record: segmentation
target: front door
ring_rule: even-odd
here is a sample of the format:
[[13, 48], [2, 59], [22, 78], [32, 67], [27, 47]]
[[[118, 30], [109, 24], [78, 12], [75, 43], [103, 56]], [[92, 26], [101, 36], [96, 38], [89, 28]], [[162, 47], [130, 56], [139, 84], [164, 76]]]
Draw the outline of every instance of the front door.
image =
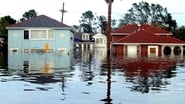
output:
[[158, 56], [158, 46], [148, 46], [148, 57], [154, 57]]

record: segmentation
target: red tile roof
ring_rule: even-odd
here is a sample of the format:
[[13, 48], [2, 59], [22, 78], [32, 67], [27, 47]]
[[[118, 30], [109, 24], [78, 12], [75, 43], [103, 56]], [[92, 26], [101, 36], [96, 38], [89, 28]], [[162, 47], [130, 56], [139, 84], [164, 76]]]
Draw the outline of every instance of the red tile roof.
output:
[[139, 26], [140, 25], [134, 24], [130, 24], [125, 26], [119, 28], [119, 29], [112, 31], [113, 32], [111, 33], [116, 35], [117, 32], [119, 34], [124, 33], [122, 34], [127, 33], [132, 33], [139, 30], [144, 30], [142, 29], [149, 31], [153, 33], [160, 34], [172, 35], [172, 33], [163, 29], [156, 27], [153, 26], [148, 24], [143, 24]]
[[136, 24], [129, 25], [131, 24], [127, 25], [117, 29], [117, 30], [112, 31], [112, 33], [132, 33], [138, 29], [138, 25]]
[[169, 43], [173, 44], [171, 43], [185, 44], [185, 42], [176, 38], [169, 36], [163, 36], [155, 35], [155, 34], [145, 30], [141, 30], [139, 31], [134, 33], [122, 38], [119, 40], [118, 40], [115, 42], [113, 43]]
[[146, 28], [146, 30], [151, 32], [154, 33], [163, 34], [167, 34], [172, 35], [172, 33], [163, 29], [152, 26], [148, 26], [150, 27]]

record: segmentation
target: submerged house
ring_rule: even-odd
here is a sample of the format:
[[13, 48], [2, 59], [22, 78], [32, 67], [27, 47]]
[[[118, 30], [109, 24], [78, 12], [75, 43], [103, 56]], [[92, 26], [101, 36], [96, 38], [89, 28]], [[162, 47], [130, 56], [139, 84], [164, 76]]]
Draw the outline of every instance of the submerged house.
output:
[[93, 39], [94, 37], [94, 43], [95, 41], [94, 45], [94, 48], [107, 48], [107, 36], [101, 33], [96, 33], [98, 34], [94, 34]]
[[113, 31], [111, 34], [111, 38], [112, 42], [111, 41], [112, 49], [113, 53], [118, 56], [122, 56], [131, 58], [146, 57], [162, 57], [166, 56], [166, 55], [171, 57], [178, 56], [182, 56], [183, 54], [183, 47], [185, 44], [185, 42], [174, 37], [172, 37], [172, 33], [160, 28], [155, 27], [150, 25], [142, 25], [138, 26], [137, 24], [131, 24], [133, 25], [129, 25], [125, 26]]
[[101, 33], [86, 33], [78, 32], [74, 34], [74, 42], [75, 48], [87, 49], [100, 48], [107, 48], [107, 39], [106, 35], [105, 35]]
[[72, 54], [74, 38], [74, 35], [72, 30], [71, 27], [61, 23], [51, 18], [44, 15], [39, 15], [41, 16], [34, 17], [28, 20], [23, 21], [19, 23], [7, 26], [8, 34], [8, 51], [11, 52], [21, 52], [25, 53], [32, 52], [53, 52], [65, 54]]
[[74, 34], [74, 46], [75, 48], [88, 49], [93, 49], [94, 40], [92, 36], [95, 34], [91, 33], [88, 33], [78, 32]]

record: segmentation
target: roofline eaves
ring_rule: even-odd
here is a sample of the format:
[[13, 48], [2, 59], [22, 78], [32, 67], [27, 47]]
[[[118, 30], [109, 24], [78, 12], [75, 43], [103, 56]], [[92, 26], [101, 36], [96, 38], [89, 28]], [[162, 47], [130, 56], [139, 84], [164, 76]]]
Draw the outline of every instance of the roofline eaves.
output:
[[71, 27], [6, 27], [6, 29], [23, 29], [34, 28], [32, 29], [37, 28], [45, 28], [58, 29], [71, 29]]
[[140, 44], [145, 45], [183, 45], [181, 46], [185, 45], [185, 43], [110, 43], [113, 45], [142, 45]]

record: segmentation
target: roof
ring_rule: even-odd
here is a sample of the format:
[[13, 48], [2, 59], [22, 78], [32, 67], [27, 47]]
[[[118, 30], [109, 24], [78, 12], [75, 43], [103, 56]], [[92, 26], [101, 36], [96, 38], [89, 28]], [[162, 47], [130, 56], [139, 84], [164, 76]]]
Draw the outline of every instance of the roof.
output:
[[146, 30], [140, 30], [140, 31], [133, 33], [125, 37], [121, 38], [121, 39], [116, 41], [115, 43], [124, 43], [122, 44], [127, 43], [174, 43], [174, 44], [176, 43], [181, 44], [185, 44], [185, 42], [174, 37], [168, 36], [163, 36], [155, 35], [155, 34], [150, 32]]
[[70, 27], [60, 22], [49, 17], [44, 15], [39, 15], [41, 16], [34, 17], [30, 19], [20, 22], [19, 23], [7, 26], [7, 28], [16, 28], [31, 27], [51, 27], [64, 28], [68, 28]]
[[107, 38], [107, 36], [106, 35], [101, 33], [96, 33], [98, 34], [94, 34], [93, 37], [94, 38], [101, 38], [99, 37], [103, 38]]
[[129, 25], [131, 24], [124, 26], [113, 31], [111, 32], [114, 33], [132, 33], [137, 30], [138, 27], [137, 24], [135, 24]]
[[112, 31], [112, 34], [116, 35], [117, 34], [122, 34], [129, 33], [127, 34], [133, 33], [139, 30], [146, 30], [151, 32], [154, 33], [161, 35], [161, 34], [164, 35], [162, 34], [168, 35], [172, 35], [172, 33], [163, 29], [156, 27], [153, 26], [148, 24], [136, 25], [138, 24], [130, 24], [119, 28], [116, 30]]
[[146, 28], [146, 30], [152, 32], [152, 33], [161, 34], [167, 34], [172, 35], [172, 33], [163, 29], [152, 26], [148, 26], [150, 27]]
[[[77, 42], [94, 42], [94, 38], [93, 37], [94, 33], [87, 33], [81, 32], [78, 32], [74, 33], [74, 41]], [[89, 35], [89, 40], [82, 40], [82, 35], [86, 35], [84, 34]]]

